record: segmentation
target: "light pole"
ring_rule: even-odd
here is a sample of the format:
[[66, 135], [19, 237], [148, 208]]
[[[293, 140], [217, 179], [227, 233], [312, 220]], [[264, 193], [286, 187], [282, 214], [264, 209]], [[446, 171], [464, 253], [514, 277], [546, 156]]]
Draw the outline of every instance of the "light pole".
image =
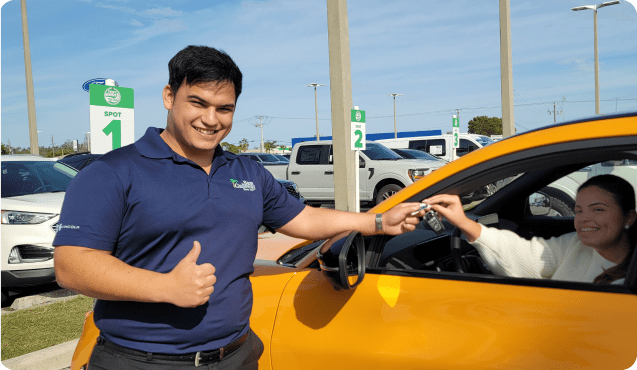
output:
[[85, 140], [87, 152], [91, 153], [89, 152], [91, 151], [90, 144], [90, 132], [85, 132]]
[[317, 97], [317, 87], [320, 86], [325, 86], [324, 84], [312, 83], [308, 85], [305, 86], [312, 86], [314, 87], [315, 95], [315, 106], [316, 126], [316, 140], [318, 141], [320, 140], [319, 135], [319, 127], [318, 116]]
[[617, 0], [614, 0], [595, 5], [589, 5], [576, 7], [572, 8], [573, 11], [577, 11], [581, 10], [590, 9], [594, 10], [594, 57], [595, 79], [595, 114], [600, 114], [600, 108], [599, 85], [599, 74], [598, 51], [597, 22], [597, 10], [603, 7], [618, 4], [621, 2]]
[[393, 97], [394, 113], [394, 130], [395, 138], [397, 138], [397, 133], [396, 114], [396, 104], [395, 102], [396, 96], [401, 96], [404, 94], [398, 94], [394, 93], [394, 94], [387, 95]]

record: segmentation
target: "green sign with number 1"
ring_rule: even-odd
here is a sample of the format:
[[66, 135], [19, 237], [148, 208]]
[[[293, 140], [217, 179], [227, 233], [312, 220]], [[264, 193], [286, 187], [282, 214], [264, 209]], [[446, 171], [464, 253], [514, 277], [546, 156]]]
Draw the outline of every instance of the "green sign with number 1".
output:
[[134, 96], [133, 89], [113, 86], [89, 84], [90, 102], [90, 136], [91, 152], [97, 154], [102, 154], [129, 144], [134, 143]]

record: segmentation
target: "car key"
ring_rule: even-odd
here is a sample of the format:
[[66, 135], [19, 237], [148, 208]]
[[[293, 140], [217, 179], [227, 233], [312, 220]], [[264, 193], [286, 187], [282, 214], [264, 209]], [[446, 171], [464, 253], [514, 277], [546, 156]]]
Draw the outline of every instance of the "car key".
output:
[[423, 217], [427, 225], [437, 234], [438, 234], [442, 233], [445, 229], [444, 225], [438, 218], [438, 213], [432, 210], [429, 210]]
[[[423, 217], [426, 223], [432, 230], [438, 234], [442, 233], [445, 229], [444, 225], [438, 218], [438, 212], [431, 210], [427, 211]], [[420, 205], [419, 210], [410, 214], [413, 216], [417, 215], [420, 211], [431, 207], [426, 203], [422, 202]]]

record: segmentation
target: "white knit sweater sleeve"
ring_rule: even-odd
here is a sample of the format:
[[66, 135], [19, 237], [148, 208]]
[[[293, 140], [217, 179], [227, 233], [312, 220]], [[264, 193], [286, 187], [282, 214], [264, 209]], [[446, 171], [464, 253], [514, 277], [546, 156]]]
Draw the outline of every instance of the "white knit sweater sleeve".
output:
[[551, 278], [564, 257], [569, 245], [573, 243], [573, 235], [569, 234], [549, 239], [534, 237], [529, 241], [510, 231], [492, 228], [481, 225], [481, 233], [477, 240], [471, 243], [478, 251], [486, 264], [490, 267], [494, 274], [506, 276], [532, 278]]

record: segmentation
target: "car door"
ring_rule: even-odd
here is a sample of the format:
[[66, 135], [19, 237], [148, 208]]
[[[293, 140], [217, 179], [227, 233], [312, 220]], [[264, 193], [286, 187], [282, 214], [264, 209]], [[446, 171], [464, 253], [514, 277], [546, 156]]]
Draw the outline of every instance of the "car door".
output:
[[271, 354], [273, 369], [323, 369], [327, 366], [335, 368], [364, 369], [499, 369], [526, 368], [531, 369], [586, 368], [628, 369], [636, 360], [637, 349], [634, 345], [634, 333], [637, 328], [634, 311], [637, 300], [636, 295], [469, 281], [458, 278], [427, 276], [403, 276], [399, 273], [367, 273], [362, 282], [355, 290], [336, 292], [319, 272], [314, 270], [297, 274], [289, 283], [282, 297], [273, 335]]
[[334, 200], [334, 187], [333, 166], [330, 162], [330, 158], [331, 144], [314, 144], [300, 146], [297, 153], [296, 164], [290, 167], [289, 174], [289, 180], [295, 182], [301, 193], [307, 200]]
[[[272, 337], [271, 356], [274, 369], [317, 369], [326, 367], [326, 360], [334, 368], [425, 369], [555, 369], [561, 368], [628, 369], [637, 361], [637, 348], [634, 344], [634, 334], [637, 330], [635, 311], [637, 304], [637, 254], [633, 254], [625, 283], [606, 285], [580, 282], [498, 276], [484, 270], [484, 264], [474, 258], [476, 272], [458, 273], [451, 260], [451, 225], [447, 224], [447, 231], [438, 236], [421, 224], [416, 231], [398, 236], [372, 236], [367, 238], [368, 269], [361, 283], [353, 289], [336, 291], [319, 269], [300, 271], [288, 283], [281, 298]], [[499, 227], [514, 230], [524, 237], [561, 235], [570, 227], [573, 232], [573, 219], [558, 220], [552, 217], [532, 215], [528, 208], [530, 195], [562, 176], [588, 165], [614, 158], [625, 164], [637, 159], [637, 142], [633, 137], [605, 138], [601, 126], [588, 129], [582, 140], [508, 152], [504, 146], [488, 146], [483, 151], [492, 159], [483, 161], [477, 156], [467, 156], [455, 162], [466, 169], [437, 182], [436, 176], [454, 170], [449, 165], [402, 192], [404, 201], [418, 201], [440, 192], [450, 192], [461, 197], [489, 183], [507, 182], [495, 192], [464, 204], [470, 217], [489, 219]], [[397, 195], [376, 208], [378, 212], [385, 211], [401, 200]], [[591, 139], [595, 129], [601, 132], [598, 139]], [[548, 132], [546, 139], [558, 136]]]

